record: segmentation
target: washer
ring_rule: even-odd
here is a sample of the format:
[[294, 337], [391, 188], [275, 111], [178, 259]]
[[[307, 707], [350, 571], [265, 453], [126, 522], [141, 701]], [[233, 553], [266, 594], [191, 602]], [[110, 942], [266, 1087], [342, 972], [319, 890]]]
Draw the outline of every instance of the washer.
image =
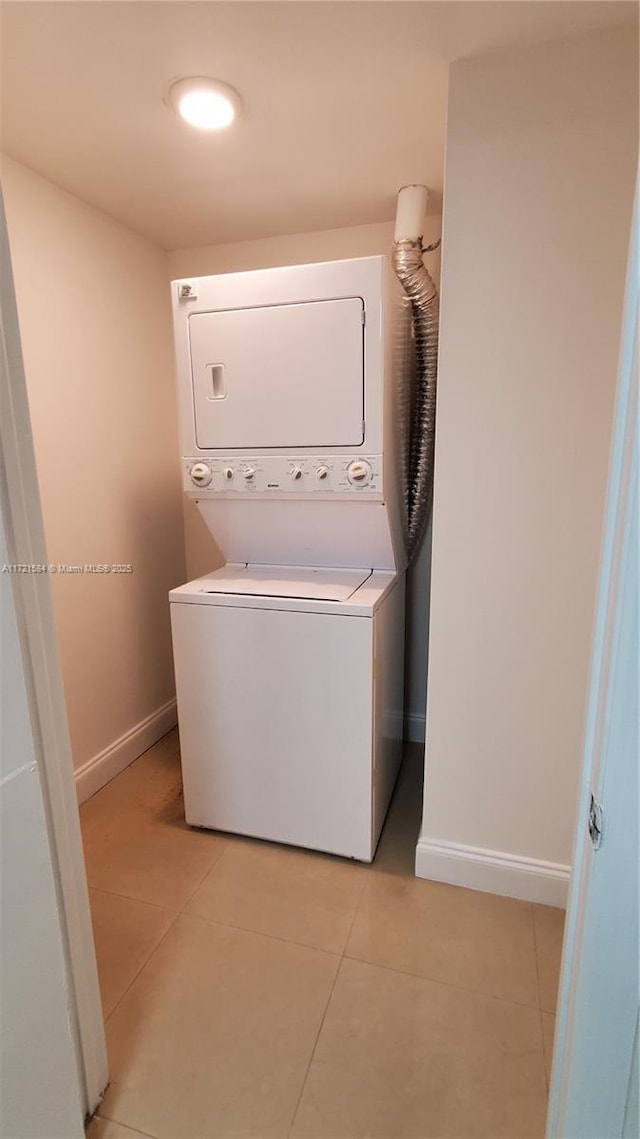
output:
[[187, 822], [195, 825], [308, 847], [364, 861], [372, 860], [401, 759], [404, 580], [392, 573], [314, 568], [231, 565], [170, 592], [170, 601]]

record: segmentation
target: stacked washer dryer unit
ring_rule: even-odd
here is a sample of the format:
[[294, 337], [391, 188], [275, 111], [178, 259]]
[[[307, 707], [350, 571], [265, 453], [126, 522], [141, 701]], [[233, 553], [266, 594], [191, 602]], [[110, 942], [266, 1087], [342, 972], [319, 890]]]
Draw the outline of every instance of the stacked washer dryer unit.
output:
[[400, 472], [401, 442], [394, 409], [403, 401], [398, 376], [392, 376], [392, 361], [408, 342], [408, 313], [391, 294], [395, 280], [385, 257], [368, 258], [175, 281], [172, 286], [181, 412], [184, 490], [196, 503], [228, 564], [171, 592], [170, 598], [186, 817], [190, 824], [312, 848], [366, 861], [373, 858], [401, 759], [403, 716], [404, 603], [406, 558]]

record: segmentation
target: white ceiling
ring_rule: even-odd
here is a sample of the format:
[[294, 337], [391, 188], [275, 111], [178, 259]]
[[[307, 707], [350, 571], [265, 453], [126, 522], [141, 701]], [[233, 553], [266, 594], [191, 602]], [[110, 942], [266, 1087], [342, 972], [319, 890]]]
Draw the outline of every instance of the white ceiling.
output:
[[[211, 0], [37, 2], [2, 3], [2, 143], [8, 154], [168, 249], [390, 220], [397, 188], [407, 182], [426, 182], [434, 192], [430, 208], [437, 212], [441, 204], [448, 63], [454, 59], [511, 44], [532, 43], [634, 20], [637, 4], [572, 0], [531, 2], [344, 0], [333, 2], [255, 2]], [[221, 78], [239, 89], [248, 107], [245, 116], [225, 134], [209, 135], [190, 130], [163, 104], [162, 95], [170, 78], [201, 74]]]

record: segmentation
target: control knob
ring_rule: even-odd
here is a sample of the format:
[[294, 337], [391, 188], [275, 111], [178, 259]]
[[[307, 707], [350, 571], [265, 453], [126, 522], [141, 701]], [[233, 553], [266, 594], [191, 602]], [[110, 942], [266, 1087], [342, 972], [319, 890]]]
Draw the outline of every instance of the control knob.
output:
[[316, 470], [316, 476], [318, 480], [323, 480], [327, 478], [329, 473], [329, 468], [325, 465], [320, 465]]
[[234, 472], [232, 467], [225, 467], [223, 473], [225, 480], [229, 480], [233, 479]]
[[250, 483], [254, 478], [255, 476], [255, 469], [249, 466], [245, 468], [243, 472], [245, 480]]
[[195, 462], [190, 468], [189, 472], [192, 482], [198, 486], [205, 487], [211, 482], [212, 476], [212, 472], [207, 464], [202, 462]]
[[294, 466], [291, 470], [290, 474], [293, 480], [297, 481], [301, 479], [303, 474], [302, 469], [298, 466]]
[[347, 475], [349, 482], [353, 485], [359, 485], [363, 486], [368, 484], [372, 476], [372, 470], [370, 464], [365, 460], [354, 460], [347, 465]]

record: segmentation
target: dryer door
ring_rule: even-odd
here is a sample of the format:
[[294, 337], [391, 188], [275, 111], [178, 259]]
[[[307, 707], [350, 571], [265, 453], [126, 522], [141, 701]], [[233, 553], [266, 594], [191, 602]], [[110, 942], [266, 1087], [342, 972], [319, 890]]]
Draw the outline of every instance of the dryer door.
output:
[[203, 449], [319, 448], [363, 445], [364, 395], [363, 300], [357, 297], [192, 314], [188, 321], [197, 446]]

